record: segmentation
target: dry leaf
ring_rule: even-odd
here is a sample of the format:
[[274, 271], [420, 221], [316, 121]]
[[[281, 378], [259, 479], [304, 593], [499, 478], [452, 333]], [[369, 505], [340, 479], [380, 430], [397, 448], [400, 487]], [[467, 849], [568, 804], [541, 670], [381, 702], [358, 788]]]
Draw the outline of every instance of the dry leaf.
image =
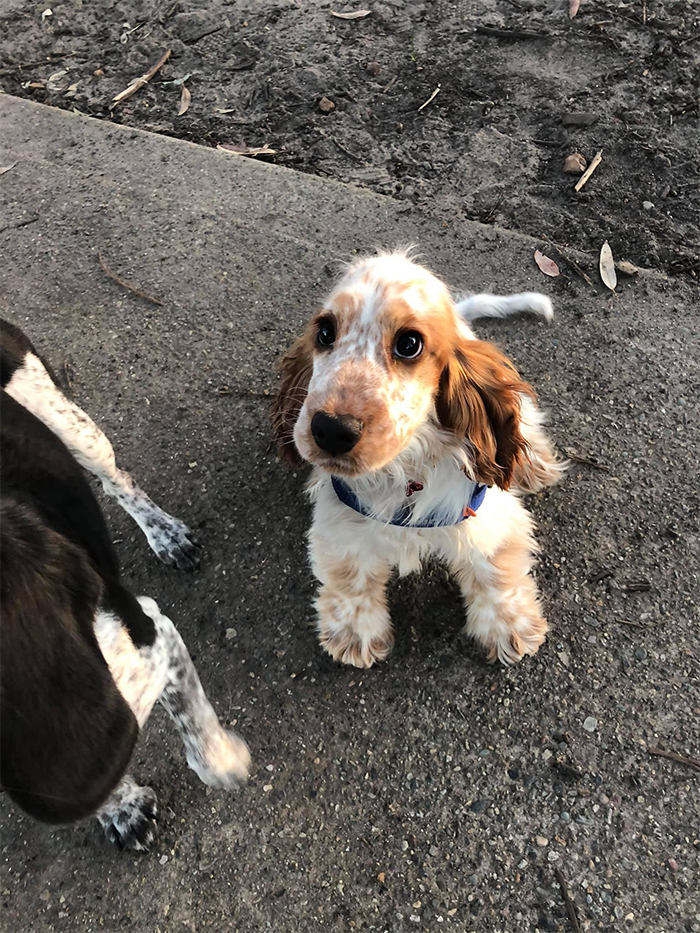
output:
[[17, 161], [14, 162], [4, 167], [0, 167], [0, 175], [2, 175], [10, 171], [17, 165]]
[[331, 11], [331, 15], [337, 18], [348, 20], [352, 20], [361, 19], [367, 17], [372, 12], [369, 10], [358, 10], [360, 11], [342, 13]]
[[629, 276], [633, 276], [639, 273], [640, 270], [639, 267], [628, 261], [623, 260], [616, 263], [617, 269], [625, 275]]
[[610, 290], [614, 291], [617, 285], [617, 278], [612, 251], [607, 240], [603, 244], [600, 252], [599, 267], [600, 275], [603, 282]]
[[223, 151], [229, 152], [244, 156], [253, 157], [261, 155], [273, 155], [277, 154], [277, 150], [270, 148], [265, 144], [259, 147], [249, 147], [242, 144], [233, 144], [218, 144], [217, 149]]
[[580, 4], [580, 0], [570, 0], [569, 5], [569, 16], [572, 20], [575, 17], [579, 10]]
[[184, 115], [187, 111], [190, 105], [191, 99], [191, 93], [184, 83], [181, 90], [181, 97], [180, 106], [178, 112], [178, 116]]
[[539, 250], [535, 250], [534, 257], [535, 261], [541, 271], [546, 275], [552, 277], [556, 277], [560, 275], [560, 271], [556, 263]]

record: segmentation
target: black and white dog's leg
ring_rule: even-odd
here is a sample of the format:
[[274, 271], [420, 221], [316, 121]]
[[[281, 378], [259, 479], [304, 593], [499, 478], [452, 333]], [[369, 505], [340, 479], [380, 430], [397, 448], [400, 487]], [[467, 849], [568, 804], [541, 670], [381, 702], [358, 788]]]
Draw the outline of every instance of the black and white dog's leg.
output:
[[[140, 726], [144, 724], [156, 702], [160, 701], [172, 717], [180, 732], [189, 765], [208, 786], [233, 789], [246, 780], [250, 761], [247, 745], [239, 736], [223, 728], [206, 696], [186, 647], [172, 621], [161, 613], [155, 601], [141, 596], [138, 601], [144, 613], [152, 619], [155, 627], [155, 638], [152, 644], [136, 648], [122, 621], [113, 612], [99, 611], [95, 621], [95, 631], [100, 648], [118, 688], [129, 704]], [[127, 775], [97, 815], [109, 839], [131, 848], [145, 848], [146, 825], [150, 819], [151, 839], [155, 825], [155, 795], [150, 788], [137, 786]]]
[[196, 546], [189, 538], [190, 532], [184, 523], [166, 513], [149, 498], [130, 477], [128, 473], [117, 467], [113, 448], [108, 439], [87, 414], [65, 397], [35, 353], [27, 351], [21, 363], [14, 371], [5, 388], [10, 395], [51, 429], [64, 443], [82, 466], [101, 480], [106, 493], [114, 497], [139, 525], [155, 553], [166, 563], [173, 563], [181, 569], [193, 569], [198, 563]]

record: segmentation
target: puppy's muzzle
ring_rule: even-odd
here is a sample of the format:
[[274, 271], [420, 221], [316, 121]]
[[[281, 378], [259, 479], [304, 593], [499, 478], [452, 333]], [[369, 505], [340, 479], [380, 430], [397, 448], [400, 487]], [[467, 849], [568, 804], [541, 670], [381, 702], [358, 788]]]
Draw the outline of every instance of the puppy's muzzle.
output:
[[311, 431], [318, 448], [334, 456], [345, 454], [351, 451], [356, 445], [362, 436], [363, 424], [360, 420], [350, 415], [333, 415], [320, 411], [313, 416], [311, 423]]

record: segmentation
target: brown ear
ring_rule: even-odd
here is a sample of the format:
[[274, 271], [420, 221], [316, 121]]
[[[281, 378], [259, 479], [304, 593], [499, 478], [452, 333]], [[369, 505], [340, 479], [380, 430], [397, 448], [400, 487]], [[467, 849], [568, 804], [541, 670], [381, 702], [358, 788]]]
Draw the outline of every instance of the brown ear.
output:
[[277, 394], [272, 404], [270, 412], [274, 441], [277, 445], [281, 457], [296, 466], [302, 465], [303, 461], [298, 452], [293, 439], [293, 433], [297, 418], [305, 400], [313, 366], [313, 354], [310, 336], [306, 334], [295, 342], [282, 358], [279, 365], [281, 380]]
[[521, 394], [534, 395], [531, 387], [521, 379], [513, 364], [490, 343], [479, 340], [468, 340], [461, 344], [443, 371], [436, 403], [437, 414], [442, 425], [467, 439], [473, 450], [477, 478], [484, 483], [508, 489], [517, 465], [527, 456], [527, 444], [520, 431]]

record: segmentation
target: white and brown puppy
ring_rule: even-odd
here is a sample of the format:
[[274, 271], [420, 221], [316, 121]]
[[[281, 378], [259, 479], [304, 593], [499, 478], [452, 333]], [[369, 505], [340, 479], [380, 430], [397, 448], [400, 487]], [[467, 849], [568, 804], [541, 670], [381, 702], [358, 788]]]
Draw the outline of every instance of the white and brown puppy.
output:
[[385, 658], [394, 641], [384, 590], [393, 567], [402, 575], [418, 570], [427, 556], [438, 556], [452, 568], [466, 603], [467, 631], [486, 649], [489, 659], [510, 663], [536, 652], [547, 632], [531, 570], [536, 549], [532, 519], [517, 495], [556, 482], [563, 468], [542, 428], [543, 417], [535, 405], [533, 389], [521, 379], [512, 363], [492, 344], [477, 339], [467, 322], [481, 316], [503, 317], [524, 310], [552, 319], [550, 299], [531, 293], [510, 296], [474, 295], [456, 304], [445, 285], [402, 251], [363, 259], [350, 266], [306, 331], [282, 359], [282, 383], [273, 407], [273, 429], [282, 453], [293, 462], [314, 465], [309, 487], [315, 508], [309, 537], [311, 565], [321, 584], [316, 602], [320, 644], [337, 660], [365, 668]]
[[88, 416], [62, 394], [49, 369], [23, 333], [12, 325], [0, 321], [1, 404], [0, 413], [1, 488], [0, 503], [0, 780], [6, 793], [34, 818], [51, 823], [69, 822], [95, 813], [110, 841], [129, 848], [147, 850], [155, 835], [157, 802], [152, 788], [137, 785], [127, 772], [139, 731], [157, 700], [168, 710], [180, 732], [191, 769], [209, 786], [232, 788], [247, 777], [249, 754], [243, 739], [224, 730], [206, 697], [184, 643], [173, 624], [149, 597], [135, 598], [121, 583], [118, 563], [100, 508], [80, 465], [96, 475], [141, 526], [154, 550], [164, 560], [189, 569], [197, 562], [185, 525], [163, 512], [116, 465], [111, 443]]

